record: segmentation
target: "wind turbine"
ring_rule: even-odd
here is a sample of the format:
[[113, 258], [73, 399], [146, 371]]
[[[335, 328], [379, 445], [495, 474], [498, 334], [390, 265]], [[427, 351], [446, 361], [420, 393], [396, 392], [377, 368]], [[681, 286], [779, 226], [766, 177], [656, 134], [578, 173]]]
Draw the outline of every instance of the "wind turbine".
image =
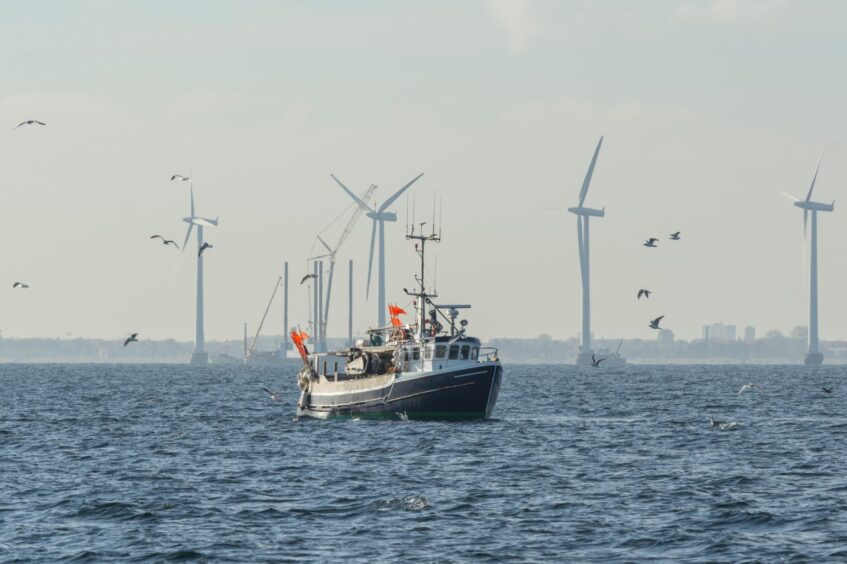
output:
[[196, 214], [193, 187], [193, 175], [189, 169], [189, 176], [190, 202], [190, 215], [182, 219], [188, 226], [181, 253], [184, 253], [193, 228], [197, 225], [197, 263], [195, 341], [195, 346], [191, 360], [191, 364], [207, 364], [209, 355], [205, 352], [204, 320], [203, 255], [199, 253], [204, 241], [203, 236], [204, 227], [214, 227], [218, 225], [219, 218], [211, 219], [201, 217]]
[[809, 214], [811, 211], [811, 241], [810, 264], [810, 307], [809, 314], [808, 351], [804, 361], [806, 365], [816, 366], [823, 363], [823, 355], [820, 351], [819, 345], [818, 322], [817, 251], [817, 212], [834, 212], [834, 200], [830, 205], [810, 200], [812, 195], [825, 147], [822, 150], [805, 200], [800, 200], [786, 193], [793, 200], [795, 206], [803, 209], [804, 225], [804, 239], [807, 235]]
[[590, 288], [589, 265], [589, 217], [605, 217], [605, 209], [594, 209], [583, 206], [603, 140], [602, 135], [596, 147], [580, 191], [578, 205], [567, 210], [577, 216], [578, 240], [580, 266], [582, 281], [582, 324], [580, 352], [577, 358], [577, 365], [582, 366], [591, 364], [592, 351], [590, 317]]
[[415, 183], [424, 174], [421, 173], [386, 200], [379, 208], [372, 208], [353, 193], [334, 175], [330, 175], [341, 187], [359, 206], [373, 222], [370, 244], [366, 298], [369, 297], [369, 292], [375, 241], [378, 228], [379, 234], [378, 299], [378, 327], [385, 327], [385, 313], [386, 309], [385, 288], [385, 243], [384, 230], [386, 221], [393, 222], [397, 220], [396, 213], [386, 211], [388, 207], [396, 201], [399, 196]]

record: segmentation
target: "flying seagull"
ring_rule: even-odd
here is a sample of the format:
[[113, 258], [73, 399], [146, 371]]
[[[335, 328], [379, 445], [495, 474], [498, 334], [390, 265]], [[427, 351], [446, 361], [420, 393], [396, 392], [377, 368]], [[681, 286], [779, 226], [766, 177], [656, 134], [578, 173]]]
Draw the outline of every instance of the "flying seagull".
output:
[[834, 390], [834, 388], [821, 387], [826, 394], [831, 394]]
[[134, 342], [138, 342], [137, 335], [138, 337], [138, 333], [133, 333], [124, 341], [123, 346], [126, 347], [129, 343]]
[[657, 247], [656, 242], [658, 242], [658, 238], [649, 238], [644, 244], [643, 242], [643, 246], [648, 247], [654, 248]]
[[15, 130], [24, 125], [27, 125], [38, 124], [43, 126], [47, 124], [46, 123], [36, 120], [27, 120], [22, 122], [12, 130]]
[[649, 298], [651, 293], [653, 293], [649, 290], [645, 289], [641, 289], [638, 291], [637, 298], [640, 299], [643, 295], [645, 298]]
[[170, 177], [171, 182], [172, 181], [176, 180], [183, 181], [189, 181], [191, 177], [184, 176], [180, 174], [175, 174]]
[[742, 386], [738, 392], [739, 396], [746, 391], [750, 391], [755, 390], [761, 393], [764, 393], [764, 390], [759, 386], [753, 383], [749, 383]]
[[279, 396], [268, 388], [266, 387], [261, 388], [268, 394], [273, 401], [277, 401], [279, 400]]
[[198, 256], [201, 256], [205, 250], [209, 248], [213, 248], [213, 245], [208, 243], [209, 242], [204, 242], [202, 246], [200, 248], [198, 252]]
[[677, 231], [677, 232], [670, 234], [669, 239], [674, 240], [680, 240], [680, 233], [682, 232]]
[[301, 279], [300, 283], [301, 285], [305, 283], [308, 280], [312, 278], [316, 278], [315, 279], [318, 277], [314, 274], [308, 274]]
[[659, 325], [664, 316], [659, 316], [659, 317], [651, 321], [650, 320], [649, 327], [652, 329], [662, 329]]
[[29, 287], [29, 285], [25, 283], [17, 281], [13, 284], [13, 288], [17, 288], [19, 287], [23, 289], [28, 289]]
[[606, 359], [604, 358], [596, 359], [594, 354], [592, 354], [592, 358], [591, 365], [593, 367], [599, 367], [600, 363]]
[[161, 239], [162, 243], [165, 245], [173, 244], [178, 250], [180, 248], [178, 244], [174, 241], [169, 239], [165, 239], [163, 236], [156, 234], [158, 235], [153, 235], [149, 238], [152, 239], [157, 239], [155, 238]]

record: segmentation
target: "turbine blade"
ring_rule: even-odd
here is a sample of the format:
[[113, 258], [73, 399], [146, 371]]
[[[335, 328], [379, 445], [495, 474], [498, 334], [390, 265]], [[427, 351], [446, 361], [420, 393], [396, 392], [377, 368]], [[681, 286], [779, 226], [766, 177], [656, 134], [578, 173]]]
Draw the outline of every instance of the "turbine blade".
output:
[[819, 158], [813, 178], [808, 192], [805, 201], [809, 202], [813, 191], [821, 162], [823, 154], [827, 145], [825, 143], [819, 156]]
[[798, 202], [800, 201], [799, 198], [796, 197], [784, 191], [780, 193], [785, 196], [787, 198], [794, 202]]
[[352, 199], [365, 211], [373, 212], [373, 210], [363, 201], [345, 186], [338, 178], [331, 174], [331, 176]]
[[808, 228], [807, 229], [808, 217], [808, 210], [804, 208], [803, 224], [804, 240], [807, 236]]
[[400, 195], [415, 183], [418, 179], [424, 175], [424, 173], [421, 173], [385, 201], [380, 207], [378, 211], [381, 212], [388, 208]]
[[594, 153], [583, 183], [579, 196], [579, 202], [578, 207], [582, 207], [592, 178], [595, 166], [604, 137], [602, 135], [599, 140]]
[[188, 242], [194, 225], [193, 223], [189, 223], [185, 238], [183, 244], [181, 248], [181, 253], [179, 254], [184, 254]]
[[368, 266], [368, 273], [366, 289], [366, 301], [369, 297], [369, 290], [371, 278], [373, 258], [374, 254], [375, 242], [377, 226], [377, 220], [373, 218], [372, 236], [371, 236], [369, 257]]

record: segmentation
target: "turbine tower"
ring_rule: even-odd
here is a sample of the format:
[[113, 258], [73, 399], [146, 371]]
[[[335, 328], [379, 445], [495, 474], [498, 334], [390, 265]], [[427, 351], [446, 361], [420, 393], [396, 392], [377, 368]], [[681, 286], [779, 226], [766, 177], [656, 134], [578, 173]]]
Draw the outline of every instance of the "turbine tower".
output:
[[333, 175], [330, 175], [373, 221], [370, 247], [366, 293], [366, 298], [369, 297], [369, 291], [375, 242], [378, 228], [379, 236], [378, 295], [378, 327], [385, 327], [386, 323], [385, 318], [386, 307], [385, 288], [385, 235], [384, 230], [386, 221], [393, 222], [397, 220], [396, 213], [386, 211], [388, 207], [396, 201], [399, 196], [415, 183], [424, 174], [421, 173], [386, 200], [381, 206], [372, 208], [358, 197]]
[[[190, 196], [190, 215], [182, 219], [188, 226], [182, 249], [184, 255], [193, 227], [197, 225], [197, 270], [195, 334], [195, 345], [190, 364], [207, 364], [209, 355], [205, 352], [204, 319], [204, 308], [203, 265], [204, 257], [200, 253], [204, 240], [203, 235], [204, 227], [213, 227], [218, 225], [219, 218], [211, 219], [201, 217], [196, 214], [193, 187], [193, 180], [189, 180]], [[189, 179], [192, 176], [189, 170]]]
[[584, 203], [598, 156], [603, 140], [601, 135], [594, 153], [580, 191], [578, 205], [567, 210], [577, 216], [578, 240], [580, 267], [582, 280], [582, 324], [580, 352], [577, 358], [577, 366], [591, 365], [592, 350], [590, 319], [590, 288], [589, 265], [589, 217], [605, 217], [605, 207], [601, 210], [584, 207]]
[[825, 147], [822, 150], [805, 200], [800, 200], [791, 196], [795, 206], [803, 209], [804, 225], [804, 239], [807, 235], [809, 213], [811, 213], [810, 291], [809, 327], [808, 336], [809, 341], [807, 354], [804, 361], [805, 365], [816, 366], [823, 363], [823, 355], [820, 351], [819, 344], [818, 321], [818, 291], [817, 252], [817, 212], [834, 212], [834, 202], [828, 204], [812, 201], [811, 198]]

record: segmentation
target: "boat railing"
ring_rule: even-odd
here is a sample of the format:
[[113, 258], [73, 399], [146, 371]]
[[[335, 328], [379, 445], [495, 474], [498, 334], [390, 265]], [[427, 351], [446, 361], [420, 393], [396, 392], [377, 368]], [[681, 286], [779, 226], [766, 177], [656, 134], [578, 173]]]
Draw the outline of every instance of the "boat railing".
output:
[[494, 347], [480, 347], [478, 357], [479, 362], [498, 361], [498, 349]]

